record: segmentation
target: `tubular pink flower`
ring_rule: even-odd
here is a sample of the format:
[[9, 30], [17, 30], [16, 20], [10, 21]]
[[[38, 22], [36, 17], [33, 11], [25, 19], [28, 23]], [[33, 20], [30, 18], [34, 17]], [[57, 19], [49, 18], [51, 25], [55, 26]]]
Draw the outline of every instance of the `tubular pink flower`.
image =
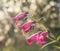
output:
[[28, 32], [30, 31], [32, 26], [34, 22], [32, 20], [31, 22], [27, 22], [22, 25], [18, 25], [19, 28], [22, 28], [23, 31], [27, 33]]
[[48, 33], [49, 32], [45, 31], [41, 33], [40, 31], [32, 35], [28, 38], [27, 39], [29, 45], [32, 45], [33, 43], [33, 41], [35, 41], [43, 45], [44, 43], [45, 45], [46, 40], [45, 40], [48, 34]]
[[15, 17], [10, 19], [13, 20], [17, 25], [19, 21], [23, 19], [23, 18], [27, 16], [28, 12], [23, 12], [19, 14]]
[[34, 43], [32, 42], [36, 40], [36, 36], [41, 33], [39, 32], [36, 33], [27, 38], [27, 41], [29, 45], [32, 45]]

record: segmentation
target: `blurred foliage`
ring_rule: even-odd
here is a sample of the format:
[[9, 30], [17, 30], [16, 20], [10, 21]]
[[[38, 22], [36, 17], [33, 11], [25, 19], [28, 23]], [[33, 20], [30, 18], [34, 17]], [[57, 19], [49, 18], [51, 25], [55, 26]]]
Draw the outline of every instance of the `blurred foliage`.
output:
[[[28, 34], [33, 34], [33, 33], [38, 31], [39, 30], [43, 30], [41, 31], [48, 30], [50, 32], [49, 35], [51, 38], [56, 39], [59, 41], [60, 41], [60, 20], [59, 14], [57, 8], [57, 6], [56, 6], [58, 2], [56, 1], [58, 0], [0, 0], [0, 51], [54, 51], [60, 51], [60, 50], [57, 49], [60, 49], [59, 45], [60, 47], [60, 42], [52, 44], [48, 46], [47, 46], [42, 50], [41, 50], [40, 46], [41, 48], [41, 45], [35, 43], [31, 46], [28, 45], [24, 38], [25, 38], [22, 34], [21, 30], [17, 28], [15, 24], [13, 24], [15, 23], [10, 20], [11, 17], [15, 17], [18, 13], [20, 13], [24, 11], [28, 11], [29, 13], [27, 20], [27, 21], [32, 20], [36, 21], [36, 24], [33, 31], [32, 31]], [[49, 43], [51, 40], [48, 39]], [[57, 48], [52, 47], [54, 46]], [[25, 21], [26, 20], [22, 21], [25, 22]], [[58, 35], [59, 37], [57, 37]]]

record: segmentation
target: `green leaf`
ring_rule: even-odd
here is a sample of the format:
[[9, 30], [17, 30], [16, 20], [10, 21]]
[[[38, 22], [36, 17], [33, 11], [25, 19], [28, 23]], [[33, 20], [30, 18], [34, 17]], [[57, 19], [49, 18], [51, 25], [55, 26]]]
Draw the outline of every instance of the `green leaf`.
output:
[[54, 40], [42, 46], [41, 49], [42, 49], [47, 46], [56, 42], [58, 41]]
[[57, 38], [57, 42], [58, 41], [60, 40], [60, 34]]
[[58, 49], [60, 49], [60, 46], [52, 46]]

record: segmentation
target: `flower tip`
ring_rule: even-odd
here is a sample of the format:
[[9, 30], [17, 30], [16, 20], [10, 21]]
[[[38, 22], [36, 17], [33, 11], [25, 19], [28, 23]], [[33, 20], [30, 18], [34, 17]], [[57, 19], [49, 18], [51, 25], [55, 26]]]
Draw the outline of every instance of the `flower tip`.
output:
[[33, 42], [32, 42], [31, 38], [27, 37], [29, 38], [26, 39], [28, 44], [29, 45], [31, 46]]

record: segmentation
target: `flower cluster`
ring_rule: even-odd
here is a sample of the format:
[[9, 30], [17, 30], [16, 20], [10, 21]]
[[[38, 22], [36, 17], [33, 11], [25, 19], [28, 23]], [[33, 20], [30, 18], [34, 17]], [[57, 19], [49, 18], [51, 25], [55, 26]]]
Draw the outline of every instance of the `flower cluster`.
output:
[[28, 12], [24, 12], [22, 13], [17, 15], [16, 17], [10, 19], [13, 20], [15, 22], [19, 29], [20, 27], [25, 33], [26, 31], [26, 33], [30, 31], [32, 26], [34, 22], [34, 21], [27, 22], [22, 25], [19, 24], [18, 26], [18, 22], [23, 19], [27, 16]]
[[43, 44], [41, 45], [45, 44], [47, 35], [48, 35], [48, 32], [46, 31], [40, 32], [40, 31], [36, 33], [27, 38], [27, 41], [29, 45], [32, 45], [34, 40], [35, 41], [38, 43]]
[[[10, 19], [13, 20], [15, 22], [19, 29], [20, 27], [23, 31], [24, 32], [26, 33], [31, 31], [31, 28], [34, 23], [34, 21], [27, 22], [21, 25], [22, 24], [18, 24], [19, 21], [23, 19], [27, 16], [28, 12], [22, 12], [22, 13], [17, 15], [16, 17]], [[47, 31], [43, 31], [43, 32], [38, 31], [38, 32], [34, 34], [27, 38], [26, 39], [29, 45], [32, 45], [34, 40], [35, 42], [36, 40], [36, 42], [41, 44], [45, 44], [47, 35], [48, 35], [48, 32]]]

